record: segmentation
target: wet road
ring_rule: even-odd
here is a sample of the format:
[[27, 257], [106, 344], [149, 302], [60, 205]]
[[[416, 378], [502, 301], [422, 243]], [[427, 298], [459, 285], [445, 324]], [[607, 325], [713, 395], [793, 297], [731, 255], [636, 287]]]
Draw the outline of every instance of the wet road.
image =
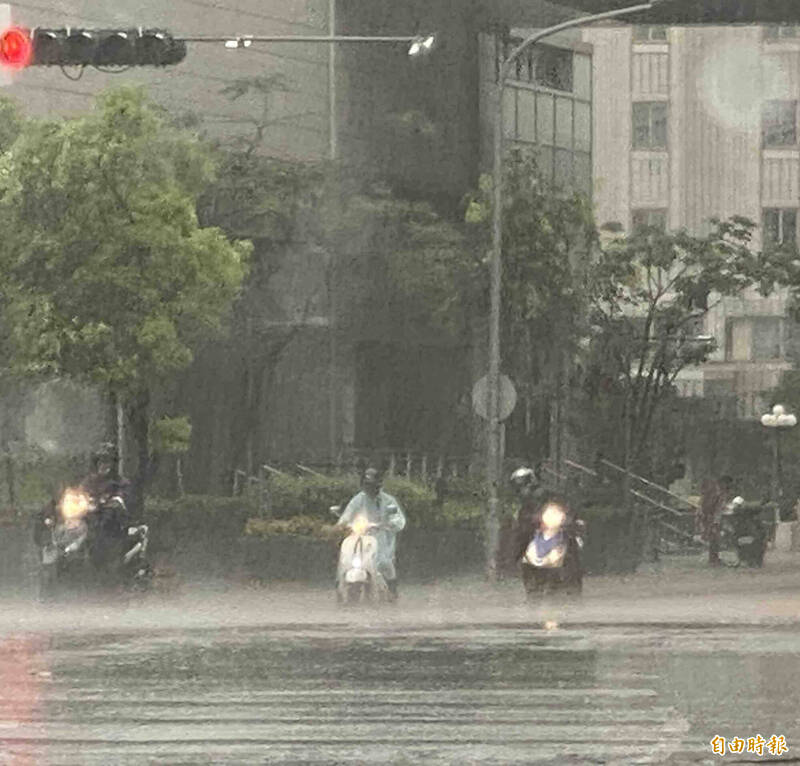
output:
[[[428, 592], [419, 589], [394, 610], [345, 614], [330, 607], [329, 593], [295, 591], [276, 594], [211, 593], [199, 598], [136, 604], [123, 609], [100, 604], [73, 611], [0, 603], [0, 764], [126, 764], [373, 763], [590, 764], [765, 762], [778, 756], [768, 752], [714, 757], [711, 738], [784, 735], [788, 750], [781, 758], [800, 756], [800, 634], [793, 592], [778, 593], [771, 601], [760, 596], [718, 597], [714, 611], [702, 597], [686, 595], [635, 610], [623, 603], [589, 597], [578, 608], [533, 610], [496, 605], [496, 592], [468, 604], [468, 590]], [[559, 627], [545, 626], [544, 620], [559, 619]]]

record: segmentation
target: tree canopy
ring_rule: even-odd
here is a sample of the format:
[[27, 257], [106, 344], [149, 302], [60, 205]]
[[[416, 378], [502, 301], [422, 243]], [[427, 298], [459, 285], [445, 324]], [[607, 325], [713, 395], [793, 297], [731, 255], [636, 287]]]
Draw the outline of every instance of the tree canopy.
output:
[[219, 229], [199, 227], [195, 210], [196, 200], [215, 171], [211, 153], [195, 136], [172, 127], [138, 90], [124, 88], [104, 94], [91, 114], [77, 119], [31, 122], [9, 151], [0, 156], [0, 221], [5, 233], [0, 249], [0, 266], [5, 277], [0, 288], [12, 361], [22, 370], [87, 378], [120, 392], [135, 392], [190, 363], [194, 344], [206, 334], [217, 330], [245, 275], [250, 248], [246, 242], [230, 242]]
[[141, 89], [125, 87], [102, 94], [92, 112], [79, 118], [26, 122], [25, 129], [0, 157], [0, 222], [5, 234], [0, 245], [0, 264], [4, 343], [10, 366], [21, 373], [69, 377], [96, 383], [128, 405], [139, 453], [139, 473], [148, 472], [148, 408], [152, 389], [191, 362], [195, 348], [203, 339], [219, 331], [246, 274], [251, 247], [248, 241], [232, 241], [218, 228], [200, 226], [196, 211], [198, 198], [215, 175], [215, 159], [212, 150], [194, 134], [171, 123], [166, 114], [148, 101]]

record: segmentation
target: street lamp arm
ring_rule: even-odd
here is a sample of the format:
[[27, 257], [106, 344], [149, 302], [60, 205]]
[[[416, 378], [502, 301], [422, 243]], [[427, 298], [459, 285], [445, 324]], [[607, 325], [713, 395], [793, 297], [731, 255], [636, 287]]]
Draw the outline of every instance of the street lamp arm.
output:
[[525, 51], [528, 47], [534, 45], [544, 38], [564, 30], [590, 24], [595, 22], [651, 9], [658, 4], [659, 0], [632, 6], [571, 19], [533, 33], [510, 52], [501, 69], [501, 82], [506, 78], [511, 66], [519, 55]]

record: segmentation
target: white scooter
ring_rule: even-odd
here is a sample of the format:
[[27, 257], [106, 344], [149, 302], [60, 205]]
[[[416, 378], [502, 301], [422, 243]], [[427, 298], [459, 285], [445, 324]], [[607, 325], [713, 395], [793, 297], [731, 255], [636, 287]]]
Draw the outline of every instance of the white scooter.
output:
[[[380, 526], [369, 522], [364, 516], [360, 515], [354, 518], [350, 526], [350, 533], [341, 543], [337, 574], [337, 602], [344, 604], [352, 604], [364, 602], [371, 602], [375, 603], [388, 600], [389, 590], [385, 579], [376, 566], [378, 543], [374, 533]], [[332, 506], [330, 512], [338, 516], [340, 512], [340, 506]]]

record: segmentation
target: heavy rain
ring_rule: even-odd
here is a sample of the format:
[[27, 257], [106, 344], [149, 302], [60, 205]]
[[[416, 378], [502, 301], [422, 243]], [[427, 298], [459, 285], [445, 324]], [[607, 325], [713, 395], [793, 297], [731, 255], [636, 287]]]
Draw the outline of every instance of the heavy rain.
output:
[[529, 0], [176, 0], [170, 4], [53, 0], [0, 6], [0, 675], [0, 766], [80, 764], [690, 764], [800, 762], [800, 431], [798, 211], [800, 207], [800, 7], [792, 0]]

